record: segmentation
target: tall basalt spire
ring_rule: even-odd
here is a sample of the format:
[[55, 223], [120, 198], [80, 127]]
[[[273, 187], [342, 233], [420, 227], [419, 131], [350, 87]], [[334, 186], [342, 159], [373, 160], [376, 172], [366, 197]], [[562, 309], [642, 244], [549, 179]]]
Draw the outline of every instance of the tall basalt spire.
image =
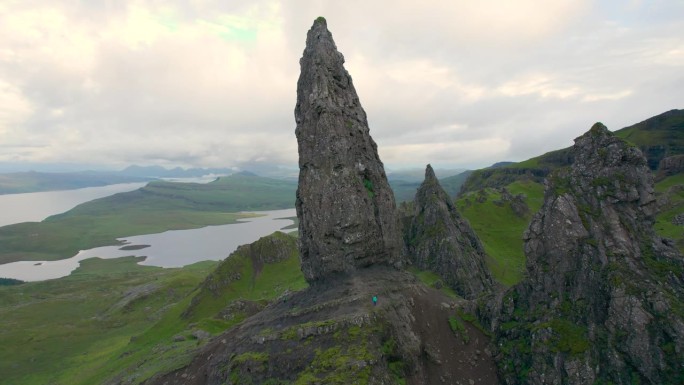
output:
[[400, 259], [401, 251], [394, 197], [377, 152], [377, 147], [370, 135], [366, 115], [361, 105], [350, 76], [343, 66], [344, 57], [337, 49], [325, 20], [319, 17], [308, 32], [306, 46], [300, 62], [301, 72], [298, 83], [295, 113], [300, 169], [296, 206], [299, 223], [300, 249], [303, 271], [308, 282], [319, 280], [332, 273], [352, 271], [357, 268], [379, 263], [395, 263]]

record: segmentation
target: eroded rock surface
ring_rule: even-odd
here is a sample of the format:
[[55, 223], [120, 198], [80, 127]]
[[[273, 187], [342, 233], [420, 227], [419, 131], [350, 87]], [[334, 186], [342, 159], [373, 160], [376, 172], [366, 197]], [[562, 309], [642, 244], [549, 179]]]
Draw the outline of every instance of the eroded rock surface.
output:
[[383, 165], [378, 156], [376, 144], [370, 136], [366, 115], [361, 105], [350, 76], [344, 68], [344, 58], [338, 51], [324, 19], [318, 18], [308, 33], [306, 47], [300, 61], [301, 73], [298, 82], [295, 116], [297, 125], [296, 134], [298, 142], [300, 171], [296, 205], [299, 221], [300, 248], [303, 271], [308, 282], [319, 280], [332, 273], [348, 271], [378, 263], [396, 264], [401, 258], [401, 247], [393, 193], [388, 184]]
[[427, 165], [425, 175], [425, 179], [419, 188], [415, 198], [413, 219], [406, 235], [406, 241], [412, 261], [420, 269], [433, 271], [440, 275], [448, 285], [465, 298], [472, 299], [492, 287], [492, 278], [485, 264], [485, 251], [479, 239], [466, 220], [461, 217], [452, 200], [440, 185], [431, 166]]
[[508, 292], [504, 298], [498, 334], [500, 368], [507, 383], [552, 384], [582, 384], [681, 383], [684, 379], [684, 267], [683, 258], [673, 246], [656, 235], [653, 228], [656, 205], [653, 188], [653, 177], [641, 152], [615, 136], [598, 122], [590, 131], [575, 140], [573, 151], [575, 162], [571, 167], [558, 170], [548, 177], [544, 205], [533, 219], [524, 237], [527, 260], [527, 278]]

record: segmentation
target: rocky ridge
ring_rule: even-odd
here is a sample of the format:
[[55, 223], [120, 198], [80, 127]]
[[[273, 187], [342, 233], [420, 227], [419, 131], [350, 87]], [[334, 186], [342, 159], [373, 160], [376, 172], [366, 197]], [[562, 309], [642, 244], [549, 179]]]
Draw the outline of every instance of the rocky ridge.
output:
[[547, 178], [544, 205], [535, 216], [524, 236], [527, 261], [527, 278], [507, 292], [503, 297], [500, 317], [496, 322], [501, 374], [508, 384], [580, 384], [683, 383], [684, 372], [684, 259], [672, 245], [655, 234], [653, 227], [656, 208], [652, 176], [645, 157], [639, 150], [613, 135], [598, 122], [584, 135], [576, 139], [573, 150], [575, 161], [571, 167], [557, 170]]
[[[394, 384], [405, 383], [417, 385], [466, 384], [499, 384], [495, 364], [488, 346], [489, 338], [469, 322], [459, 321], [462, 329], [456, 334], [447, 321], [463, 305], [462, 300], [449, 298], [437, 289], [428, 288], [408, 273], [389, 267], [376, 265], [350, 274], [340, 273], [305, 290], [285, 296], [214, 339], [201, 349], [189, 364], [172, 372], [156, 376], [145, 383], [161, 385], [314, 384]], [[371, 301], [373, 294], [380, 298], [375, 307]]]
[[493, 284], [491, 276], [485, 264], [485, 252], [480, 240], [467, 222], [459, 214], [454, 203], [441, 186], [431, 166], [427, 165], [425, 173], [425, 179], [417, 191], [413, 205], [414, 211], [411, 222], [406, 233], [405, 240], [412, 263], [421, 269], [434, 271], [444, 279], [445, 283], [466, 299], [474, 299], [484, 292], [490, 290]]
[[300, 61], [301, 73], [297, 85], [297, 101], [295, 112], [300, 171], [296, 205], [299, 221], [300, 249], [303, 273], [308, 281], [320, 280], [334, 272], [345, 272], [378, 263], [393, 264], [401, 262], [402, 252], [394, 197], [378, 154], [376, 145], [369, 133], [366, 114], [361, 105], [350, 76], [343, 66], [344, 57], [337, 49], [324, 18], [317, 18], [307, 35], [306, 47]]

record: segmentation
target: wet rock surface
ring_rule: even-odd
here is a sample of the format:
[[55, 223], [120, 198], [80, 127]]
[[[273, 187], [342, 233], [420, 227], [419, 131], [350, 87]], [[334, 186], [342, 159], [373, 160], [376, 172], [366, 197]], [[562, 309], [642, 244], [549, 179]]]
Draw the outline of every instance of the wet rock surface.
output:
[[302, 260], [302, 269], [308, 282], [319, 280], [332, 273], [348, 271], [378, 263], [393, 264], [401, 261], [401, 245], [394, 197], [378, 154], [376, 145], [370, 135], [366, 115], [361, 105], [350, 76], [343, 66], [344, 58], [338, 51], [324, 19], [319, 17], [307, 34], [306, 48], [300, 61], [301, 71], [297, 86], [297, 101], [295, 112], [300, 170], [296, 206], [299, 223], [300, 249]]
[[547, 180], [544, 204], [532, 221], [524, 236], [527, 261], [527, 278], [503, 295], [497, 334], [498, 357], [502, 375], [507, 383], [554, 384], [635, 383], [681, 383], [684, 379], [684, 259], [673, 246], [656, 235], [653, 228], [656, 207], [652, 176], [645, 158], [639, 150], [614, 136], [598, 122], [590, 131], [575, 140], [573, 150], [575, 162], [571, 167], [554, 171]]
[[485, 264], [485, 251], [479, 239], [466, 220], [461, 217], [452, 200], [440, 185], [431, 166], [427, 165], [425, 175], [425, 180], [419, 188], [415, 197], [413, 218], [405, 236], [405, 240], [412, 263], [421, 269], [434, 271], [441, 276], [448, 285], [464, 298], [472, 299], [491, 288], [492, 278]]

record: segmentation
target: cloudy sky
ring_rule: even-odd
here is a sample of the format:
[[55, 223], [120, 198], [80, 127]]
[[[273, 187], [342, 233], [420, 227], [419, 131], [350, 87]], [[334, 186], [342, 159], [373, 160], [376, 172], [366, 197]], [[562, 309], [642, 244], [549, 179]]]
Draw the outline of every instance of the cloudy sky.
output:
[[684, 108], [684, 0], [591, 0], [325, 1], [260, 1], [198, 0], [176, 1], [4, 0], [0, 2], [0, 164], [74, 163], [120, 168], [130, 164], [174, 166], [224, 167], [263, 163], [297, 165], [294, 112], [299, 64], [307, 31], [317, 16], [324, 16], [355, 83], [384, 163], [392, 169], [430, 164], [440, 167], [482, 167], [501, 160], [520, 161], [569, 144], [598, 120], [615, 130], [674, 108]]

